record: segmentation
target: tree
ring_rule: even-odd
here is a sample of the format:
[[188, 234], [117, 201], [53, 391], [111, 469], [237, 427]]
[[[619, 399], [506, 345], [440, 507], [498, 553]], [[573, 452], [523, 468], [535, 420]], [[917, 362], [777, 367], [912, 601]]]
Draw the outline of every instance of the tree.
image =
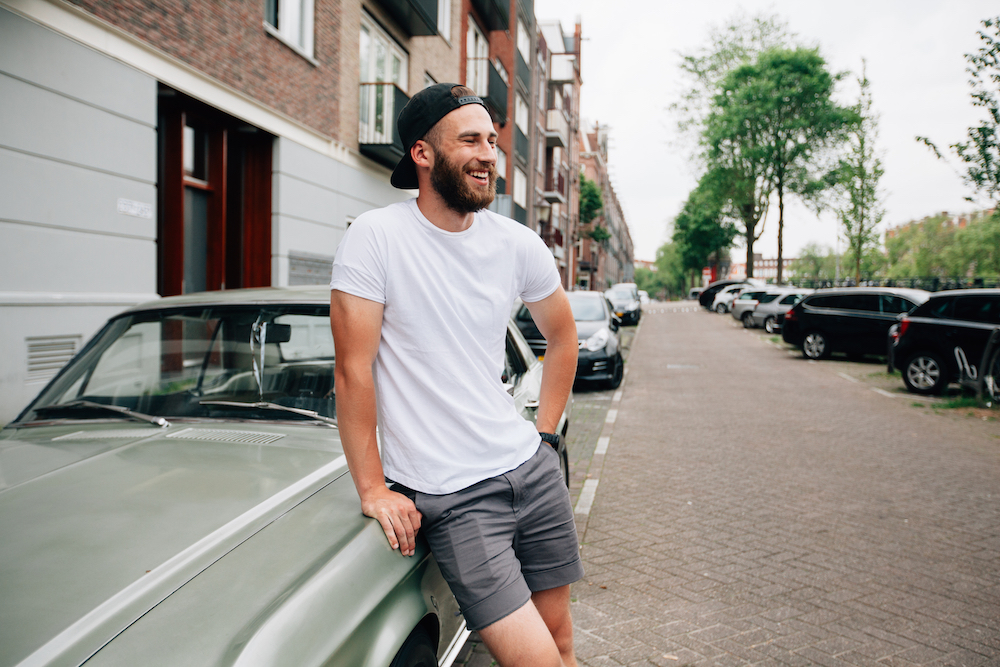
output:
[[[777, 282], [783, 281], [783, 237], [785, 197], [787, 193], [812, 194], [818, 189], [819, 180], [816, 175], [818, 154], [841, 141], [844, 131], [857, 121], [853, 110], [839, 107], [831, 100], [837, 78], [830, 74], [823, 59], [815, 49], [789, 49], [772, 49], [760, 54], [755, 62], [744, 64], [725, 77], [713, 105], [717, 131], [724, 133], [722, 137], [716, 135], [713, 141], [717, 145], [720, 138], [738, 142], [746, 152], [745, 163], [752, 163], [761, 183], [770, 185], [777, 194], [778, 215]], [[748, 276], [753, 255], [748, 254]]]
[[878, 227], [885, 213], [878, 182], [884, 173], [876, 146], [878, 134], [878, 115], [873, 111], [870, 85], [863, 60], [862, 73], [859, 79], [860, 93], [858, 104], [854, 108], [859, 120], [848, 133], [846, 153], [830, 176], [832, 182], [835, 202], [834, 207], [844, 231], [849, 251], [854, 264], [856, 282], [860, 284], [863, 262], [878, 245]]
[[828, 247], [821, 247], [816, 244], [808, 244], [800, 251], [799, 256], [791, 266], [791, 271], [797, 279], [807, 281], [833, 281], [836, 276], [836, 257]]
[[700, 178], [698, 185], [689, 195], [681, 210], [674, 220], [672, 239], [677, 249], [683, 271], [699, 274], [704, 267], [708, 265], [710, 256], [719, 254], [730, 247], [737, 231], [732, 221], [724, 216], [724, 202], [718, 191], [718, 180], [715, 174], [709, 173]]
[[[979, 126], [967, 128], [967, 141], [954, 143], [950, 146], [964, 165], [963, 181], [975, 192], [984, 196], [995, 205], [1000, 202], [1000, 16], [982, 21], [985, 30], [977, 32], [983, 44], [977, 52], [964, 55], [969, 64], [966, 71], [970, 74], [972, 105], [985, 109], [986, 117]], [[918, 136], [917, 140], [929, 146], [939, 158], [943, 158], [941, 151], [928, 138]]]
[[593, 181], [580, 174], [580, 200], [579, 207], [581, 224], [586, 225], [599, 215], [603, 209], [603, 199], [601, 191], [598, 185]]

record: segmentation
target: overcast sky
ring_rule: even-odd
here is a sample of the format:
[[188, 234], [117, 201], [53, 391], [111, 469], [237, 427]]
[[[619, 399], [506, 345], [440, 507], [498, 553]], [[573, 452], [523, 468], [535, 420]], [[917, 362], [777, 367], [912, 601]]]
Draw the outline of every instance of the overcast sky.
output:
[[[964, 138], [966, 129], [977, 122], [978, 112], [971, 106], [964, 54], [978, 49], [980, 20], [1000, 14], [996, 0], [843, 0], [837, 3], [804, 2], [800, 0], [675, 2], [644, 0], [615, 3], [604, 0], [534, 0], [538, 20], [559, 19], [569, 34], [578, 18], [582, 24], [582, 118], [610, 126], [610, 162], [613, 184], [623, 205], [638, 259], [654, 259], [657, 248], [669, 239], [669, 226], [698, 177], [685, 154], [674, 145], [677, 136], [675, 119], [667, 109], [682, 89], [678, 53], [691, 53], [706, 44], [709, 28], [739, 14], [773, 13], [785, 21], [799, 43], [818, 47], [833, 71], [860, 72], [862, 58], [866, 59], [875, 110], [881, 115], [879, 145], [883, 152], [884, 228], [943, 211], [966, 212], [979, 208], [963, 199], [969, 194], [956, 173], [957, 165], [942, 162], [913, 138], [917, 135], [929, 136], [941, 148]], [[786, 204], [785, 257], [793, 257], [810, 241], [835, 248], [838, 227], [831, 215], [818, 218], [799, 204]], [[756, 249], [768, 257], [776, 257], [777, 206], [773, 206]], [[854, 75], [841, 82], [837, 97], [842, 105], [856, 102], [857, 91]]]

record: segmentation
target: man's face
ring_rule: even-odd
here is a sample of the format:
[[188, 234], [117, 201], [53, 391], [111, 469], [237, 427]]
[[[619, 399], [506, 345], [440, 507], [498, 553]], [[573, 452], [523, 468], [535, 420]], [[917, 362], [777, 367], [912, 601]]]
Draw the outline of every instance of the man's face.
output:
[[488, 112], [479, 104], [464, 106], [452, 112], [440, 121], [441, 126], [432, 136], [431, 144], [434, 151], [434, 162], [430, 174], [431, 185], [451, 209], [462, 214], [472, 213], [487, 207], [494, 200], [497, 179], [495, 143], [497, 136]]

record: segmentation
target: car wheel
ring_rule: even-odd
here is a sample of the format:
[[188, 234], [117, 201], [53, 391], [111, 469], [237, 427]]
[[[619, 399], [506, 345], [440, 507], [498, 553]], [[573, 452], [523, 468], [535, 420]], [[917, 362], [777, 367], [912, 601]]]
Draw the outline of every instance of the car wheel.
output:
[[720, 303], [716, 305], [715, 309], [717, 313], [721, 314], [725, 314], [727, 311], [726, 307], [724, 303]]
[[391, 663], [389, 667], [438, 667], [436, 653], [432, 641], [422, 630], [415, 630], [407, 639]]
[[754, 325], [752, 313], [747, 312], [742, 315], [742, 323], [744, 328], [749, 329], [754, 328]]
[[764, 322], [764, 328], [767, 333], [772, 334], [776, 333], [775, 325], [776, 327], [775, 318], [772, 316], [768, 316]]
[[619, 387], [623, 379], [624, 363], [622, 358], [619, 354], [616, 359], [615, 367], [612, 376], [608, 381], [608, 387], [611, 389], [615, 389]]
[[802, 345], [803, 353], [806, 358], [814, 360], [824, 359], [830, 355], [830, 350], [828, 341], [823, 333], [816, 331], [810, 331], [805, 335]]
[[947, 384], [945, 366], [938, 356], [932, 353], [918, 353], [909, 359], [903, 369], [903, 380], [908, 390], [914, 393], [929, 395], [941, 393]]

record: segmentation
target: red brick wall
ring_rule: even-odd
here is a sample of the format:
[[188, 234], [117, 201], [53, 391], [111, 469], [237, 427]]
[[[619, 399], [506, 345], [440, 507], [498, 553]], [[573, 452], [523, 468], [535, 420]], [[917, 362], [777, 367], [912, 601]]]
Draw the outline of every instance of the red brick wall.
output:
[[69, 0], [74, 4], [231, 87], [333, 138], [340, 139], [338, 121], [340, 113], [339, 87], [342, 0], [315, 0], [314, 58], [319, 64], [312, 64], [263, 29], [264, 0], [121, 0], [111, 3], [100, 0]]

